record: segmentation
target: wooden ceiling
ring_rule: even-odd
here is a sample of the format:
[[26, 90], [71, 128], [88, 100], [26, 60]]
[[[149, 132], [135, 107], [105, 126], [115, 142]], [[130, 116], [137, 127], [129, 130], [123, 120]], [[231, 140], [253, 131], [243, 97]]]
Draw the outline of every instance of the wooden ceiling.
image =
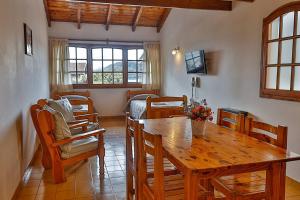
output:
[[[172, 8], [200, 9], [217, 10], [232, 10], [232, 2], [228, 0], [161, 0], [103, 0], [43, 0], [47, 17], [49, 28], [51, 25], [51, 21], [66, 22], [72, 22], [76, 23], [79, 30], [81, 27], [81, 23], [85, 23], [104, 24], [107, 31], [110, 25], [128, 25], [132, 27], [132, 31], [135, 31], [137, 26], [156, 27], [158, 32], [160, 31]], [[238, 1], [252, 2], [255, 0], [240, 0]]]

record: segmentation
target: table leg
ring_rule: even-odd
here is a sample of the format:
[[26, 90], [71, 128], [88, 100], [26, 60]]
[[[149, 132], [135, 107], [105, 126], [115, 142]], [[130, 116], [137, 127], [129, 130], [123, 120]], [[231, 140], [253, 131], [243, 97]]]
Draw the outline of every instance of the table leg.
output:
[[197, 200], [198, 198], [198, 190], [199, 178], [197, 174], [190, 171], [188, 171], [188, 172], [184, 174], [184, 199], [187, 200]]
[[286, 164], [284, 163], [273, 163], [270, 170], [267, 174], [269, 174], [269, 176], [272, 176], [269, 179], [271, 183], [271, 185], [268, 194], [271, 196], [267, 199], [278, 200], [284, 200], [285, 198], [285, 184], [286, 168]]

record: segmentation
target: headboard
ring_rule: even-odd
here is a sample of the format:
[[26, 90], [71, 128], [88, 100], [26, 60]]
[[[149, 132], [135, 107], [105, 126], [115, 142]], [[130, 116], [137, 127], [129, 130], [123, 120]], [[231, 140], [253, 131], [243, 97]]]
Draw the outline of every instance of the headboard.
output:
[[127, 93], [127, 100], [128, 100], [134, 96], [136, 95], [145, 94], [153, 94], [158, 95], [160, 94], [160, 90], [128, 90]]
[[87, 89], [86, 91], [77, 91], [61, 92], [55, 92], [52, 94], [52, 98], [54, 99], [58, 99], [62, 96], [71, 95], [78, 95], [88, 97], [90, 97], [90, 93]]

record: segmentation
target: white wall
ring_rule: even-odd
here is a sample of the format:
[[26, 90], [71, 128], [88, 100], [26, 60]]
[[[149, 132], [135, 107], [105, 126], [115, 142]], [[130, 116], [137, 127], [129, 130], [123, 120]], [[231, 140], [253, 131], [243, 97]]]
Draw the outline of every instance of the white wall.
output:
[[[118, 41], [159, 41], [159, 34], [157, 33], [155, 28], [137, 27], [137, 31], [133, 32], [130, 26], [110, 26], [109, 31], [106, 31], [104, 25], [92, 24], [82, 24], [81, 29], [77, 29], [77, 23], [70, 23], [56, 22], [48, 29], [49, 37], [64, 38], [70, 39], [95, 40], [104, 40], [108, 39], [111, 41], [117, 40]], [[95, 101], [95, 106], [98, 112], [103, 116], [114, 116], [123, 115], [123, 109], [126, 103], [126, 91], [129, 89], [90, 89], [91, 96]]]
[[[48, 38], [46, 20], [42, 1], [34, 0], [26, 0], [22, 1], [16, 0], [11, 0], [7, 1], [1, 1], [0, 12], [0, 87], [0, 159], [1, 166], [0, 175], [0, 200], [10, 200], [20, 181], [24, 170], [31, 160], [35, 149], [35, 142], [37, 137], [30, 117], [29, 108], [31, 104], [35, 102], [40, 98], [48, 97], [49, 93], [48, 84]], [[33, 46], [34, 56], [28, 56], [24, 55], [24, 40], [23, 23], [27, 23], [33, 32]]]
[[[245, 110], [260, 118], [260, 120], [275, 124], [284, 124], [289, 127], [288, 146], [289, 150], [300, 153], [300, 125], [299, 121], [300, 117], [300, 103], [260, 98], [259, 94], [261, 51], [262, 29], [263, 18], [267, 16], [274, 10], [285, 3], [291, 2], [288, 0], [257, 0], [253, 3], [235, 3], [233, 11], [229, 12], [221, 11], [211, 11], [177, 10], [173, 9], [164, 26], [161, 36], [162, 56], [164, 69], [163, 84], [163, 92], [167, 95], [178, 95], [187, 94], [191, 96], [191, 76], [187, 75], [182, 54], [175, 57], [171, 56], [171, 50], [178, 45], [185, 51], [203, 49], [207, 52], [209, 75], [205, 76], [201, 76], [201, 87], [197, 92], [199, 98], [206, 98], [215, 112], [218, 107], [231, 107]], [[288, 165], [288, 175], [300, 182], [300, 162], [296, 162]]]

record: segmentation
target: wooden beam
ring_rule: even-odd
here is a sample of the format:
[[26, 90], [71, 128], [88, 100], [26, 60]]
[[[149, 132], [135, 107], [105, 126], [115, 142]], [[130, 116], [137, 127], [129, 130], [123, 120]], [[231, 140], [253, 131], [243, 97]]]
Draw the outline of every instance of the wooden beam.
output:
[[77, 26], [79, 30], [81, 27], [81, 4], [79, 4], [77, 10]]
[[47, 19], [48, 27], [51, 27], [51, 17], [49, 13], [48, 3], [47, 0], [43, 0], [44, 6], [46, 17]]
[[112, 5], [110, 4], [109, 3], [108, 9], [106, 21], [106, 30], [108, 31], [109, 30], [109, 26], [111, 21]]
[[230, 1], [214, 0], [199, 0], [195, 1], [187, 0], [125, 0], [127, 1], [121, 0], [69, 0], [72, 2], [85, 2], [94, 3], [109, 4], [122, 5], [133, 6], [154, 7], [178, 8], [195, 9], [220, 10], [232, 10], [232, 2]]
[[136, 27], [138, 23], [142, 13], [143, 8], [141, 7], [137, 7], [136, 11], [132, 25], [132, 31], [134, 32], [136, 29]]
[[166, 8], [160, 20], [157, 25], [157, 32], [161, 32], [159, 31], [161, 30], [163, 26], [171, 11], [171, 9], [170, 8]]

